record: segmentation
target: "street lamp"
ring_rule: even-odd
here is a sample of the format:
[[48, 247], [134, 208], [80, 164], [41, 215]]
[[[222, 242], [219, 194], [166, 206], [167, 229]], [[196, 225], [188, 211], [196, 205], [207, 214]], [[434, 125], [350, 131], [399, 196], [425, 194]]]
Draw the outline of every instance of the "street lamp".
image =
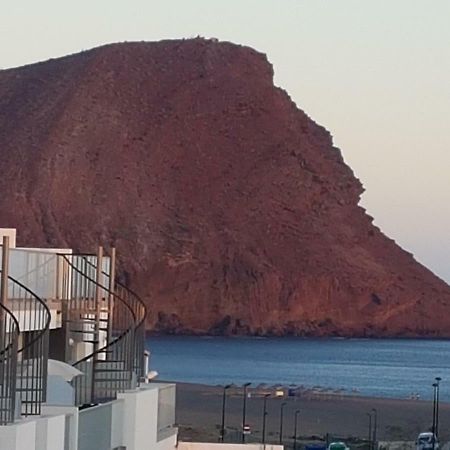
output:
[[296, 410], [295, 412], [294, 425], [294, 450], [297, 450], [297, 439], [298, 421], [298, 416], [300, 412], [300, 410]]
[[267, 399], [270, 395], [271, 394], [266, 394], [264, 395], [263, 410], [263, 417], [262, 436], [262, 443], [265, 444], [265, 440], [266, 424], [267, 408]]
[[377, 410], [374, 408], [372, 408], [372, 411], [374, 415], [373, 432], [372, 446], [376, 449], [377, 447]]
[[219, 440], [220, 442], [224, 442], [225, 428], [225, 415], [226, 395], [226, 391], [232, 386], [229, 384], [225, 386], [224, 386], [223, 390], [222, 407], [222, 413], [221, 430]]
[[243, 390], [244, 388], [243, 395], [244, 393], [243, 400], [243, 407], [242, 426], [242, 443], [245, 443], [245, 436], [244, 431], [246, 424], [246, 407], [247, 391], [247, 387], [251, 385], [251, 382], [250, 382], [243, 384]]
[[366, 413], [369, 419], [368, 439], [369, 449], [370, 450], [372, 450], [372, 414], [370, 413]]
[[[437, 383], [433, 383], [432, 385], [433, 389], [433, 408], [432, 425], [432, 429], [433, 437], [436, 433], [436, 400], [437, 388], [438, 384]], [[434, 438], [433, 440], [433, 450], [434, 450]]]
[[441, 380], [440, 376], [435, 378], [435, 383], [432, 384], [433, 390], [433, 421], [432, 425], [433, 439], [433, 443], [432, 448], [434, 450], [435, 446], [435, 441], [438, 437], [439, 431], [439, 384]]
[[435, 433], [437, 439], [439, 436], [439, 395], [440, 381], [443, 379], [440, 377], [436, 377], [435, 380], [437, 385], [436, 390], [436, 415], [435, 426], [436, 426]]
[[279, 438], [279, 444], [282, 445], [283, 439], [283, 427], [284, 409], [285, 405], [288, 403], [284, 402], [281, 404], [280, 411], [280, 419]]

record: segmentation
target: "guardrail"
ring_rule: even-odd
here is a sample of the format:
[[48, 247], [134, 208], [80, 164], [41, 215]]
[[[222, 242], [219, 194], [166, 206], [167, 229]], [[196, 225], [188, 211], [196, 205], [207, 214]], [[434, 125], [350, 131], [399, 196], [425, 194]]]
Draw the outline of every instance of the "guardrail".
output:
[[136, 318], [133, 310], [126, 300], [105, 285], [105, 280], [101, 265], [97, 267], [88, 260], [85, 255], [63, 255], [70, 273], [65, 289], [67, 302], [64, 321], [67, 323], [69, 339], [78, 344], [84, 344], [89, 350], [87, 355], [78, 360], [72, 360], [72, 365], [84, 373], [73, 380], [77, 405], [86, 405], [100, 403], [114, 399], [118, 393], [135, 387], [137, 382], [133, 365], [135, 337], [135, 328]]

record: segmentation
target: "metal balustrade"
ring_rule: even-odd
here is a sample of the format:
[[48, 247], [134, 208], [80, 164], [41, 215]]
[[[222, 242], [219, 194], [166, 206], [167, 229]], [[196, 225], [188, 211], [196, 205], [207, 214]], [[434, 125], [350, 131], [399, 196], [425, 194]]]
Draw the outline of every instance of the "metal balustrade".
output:
[[25, 416], [32, 415], [39, 415], [41, 411], [41, 405], [46, 401], [48, 358], [48, 345], [50, 321], [50, 313], [45, 302], [18, 281], [8, 276], [8, 308], [16, 318], [19, 328], [19, 343], [17, 351], [17, 384], [16, 388], [21, 402], [21, 414]]
[[[66, 300], [64, 318], [67, 328], [67, 360], [84, 374], [73, 380], [77, 405], [86, 405], [100, 403], [116, 398], [117, 393], [136, 387], [138, 379], [143, 372], [145, 306], [141, 309], [140, 300], [123, 286], [119, 289], [113, 289], [118, 285], [113, 283], [114, 276], [103, 270], [102, 255], [75, 255], [62, 255], [67, 265], [69, 274], [63, 288]], [[81, 345], [87, 355], [78, 360], [76, 350]], [[108, 271], [113, 275], [115, 270], [113, 262]], [[143, 357], [138, 356], [139, 351]]]
[[13, 422], [17, 415], [40, 415], [42, 406], [46, 399], [48, 360], [48, 342], [50, 322], [50, 313], [44, 301], [20, 282], [8, 275], [9, 263], [9, 238], [5, 235], [1, 248], [2, 252], [2, 267], [0, 271], [0, 398], [0, 424], [4, 425]]
[[41, 406], [46, 400], [47, 372], [48, 362], [48, 336], [50, 321], [50, 313], [44, 302], [19, 282], [8, 276], [6, 289], [7, 295], [6, 305], [2, 304], [2, 311], [0, 327], [0, 345], [2, 356], [0, 362], [0, 397], [2, 424], [11, 423], [17, 413], [25, 416], [32, 415], [39, 415], [41, 411]]
[[[133, 368], [139, 379], [145, 377], [145, 362], [144, 358], [145, 344], [145, 322], [147, 315], [147, 307], [140, 297], [123, 283], [116, 279], [115, 274], [116, 269], [115, 264], [115, 249], [112, 249], [111, 262], [108, 273], [102, 269], [102, 285], [108, 287], [132, 309], [135, 320], [134, 325], [134, 345]], [[91, 271], [97, 269], [97, 255], [80, 254], [75, 256], [83, 259], [85, 267], [89, 266]], [[112, 323], [118, 318], [114, 316], [114, 311], [111, 307], [112, 317]]]
[[19, 336], [19, 325], [13, 314], [4, 306], [0, 302], [0, 425], [5, 425], [14, 421], [16, 410], [16, 383], [17, 361], [17, 352]]
[[[146, 306], [137, 295], [115, 279], [115, 250], [109, 264], [104, 264], [101, 247], [98, 255], [58, 254], [58, 261], [62, 262], [57, 279], [57, 296], [62, 307], [62, 324], [65, 343], [61, 358], [80, 370], [82, 374], [75, 377], [72, 382], [75, 392], [75, 403], [79, 406], [101, 403], [117, 398], [117, 393], [136, 387], [139, 380], [145, 376], [144, 355]], [[2, 267], [0, 277], [0, 425], [10, 424], [20, 415], [37, 415], [41, 413], [41, 406], [46, 399], [49, 346], [50, 312], [45, 302], [25, 285], [8, 275], [9, 249], [7, 237], [2, 245]]]

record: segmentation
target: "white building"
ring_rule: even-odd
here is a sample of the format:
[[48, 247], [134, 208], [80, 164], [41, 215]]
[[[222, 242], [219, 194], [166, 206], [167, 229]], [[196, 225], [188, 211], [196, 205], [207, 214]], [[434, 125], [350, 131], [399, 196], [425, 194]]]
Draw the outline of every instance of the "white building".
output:
[[0, 312], [0, 450], [122, 450], [174, 449], [177, 444], [177, 430], [174, 426], [175, 418], [175, 386], [171, 384], [148, 383], [144, 348], [146, 308], [137, 295], [115, 280], [115, 253], [113, 248], [108, 258], [100, 247], [95, 255], [77, 255], [70, 249], [41, 249], [15, 248], [15, 229], [0, 229], [1, 251]]
[[0, 384], [0, 450], [175, 450], [241, 450], [282, 450], [283, 446], [255, 444], [233, 444], [178, 442], [175, 424], [175, 384], [148, 382], [148, 359], [144, 348], [146, 308], [138, 296], [115, 278], [115, 249], [107, 257], [100, 246], [95, 254], [76, 254], [70, 249], [15, 248], [16, 230], [2, 228], [0, 232]]

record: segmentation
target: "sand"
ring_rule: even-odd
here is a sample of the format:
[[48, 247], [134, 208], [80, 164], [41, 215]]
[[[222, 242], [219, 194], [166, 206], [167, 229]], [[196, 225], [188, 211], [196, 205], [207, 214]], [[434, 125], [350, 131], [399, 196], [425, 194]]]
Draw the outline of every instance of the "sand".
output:
[[[428, 430], [432, 422], [432, 403], [427, 401], [387, 399], [350, 396], [339, 396], [331, 397], [317, 395], [313, 397], [287, 398], [268, 398], [266, 430], [267, 442], [279, 442], [280, 408], [282, 401], [287, 403], [284, 409], [284, 439], [288, 440], [293, 437], [295, 411], [300, 410], [298, 426], [300, 434], [305, 441], [313, 440], [313, 436], [324, 437], [329, 432], [331, 441], [340, 438], [348, 440], [352, 437], [367, 439], [369, 419], [367, 413], [374, 407], [378, 412], [378, 431], [377, 436], [379, 440], [415, 440], [419, 432]], [[222, 408], [222, 388], [193, 384], [177, 383], [177, 409], [176, 420], [180, 428], [180, 436], [182, 440], [203, 441], [218, 441]], [[239, 441], [242, 421], [242, 389], [232, 389], [227, 396], [226, 415], [227, 441]], [[247, 423], [251, 426], [252, 435], [248, 437], [248, 441], [260, 440], [262, 427], [263, 398], [254, 392], [247, 402]], [[440, 403], [440, 441], [447, 441], [450, 437], [450, 404]]]

